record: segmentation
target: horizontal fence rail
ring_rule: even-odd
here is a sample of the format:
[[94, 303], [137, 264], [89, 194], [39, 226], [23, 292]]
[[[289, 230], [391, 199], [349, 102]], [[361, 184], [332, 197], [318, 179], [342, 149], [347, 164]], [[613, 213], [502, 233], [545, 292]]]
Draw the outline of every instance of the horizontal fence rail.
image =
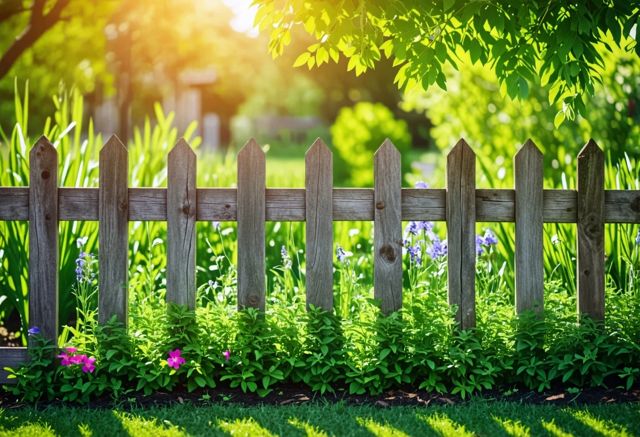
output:
[[[99, 188], [66, 188], [57, 186], [57, 151], [45, 137], [40, 138], [30, 153], [30, 187], [0, 187], [0, 221], [29, 221], [30, 242], [29, 287], [29, 324], [40, 327], [43, 337], [57, 341], [58, 264], [57, 231], [58, 221], [99, 221], [99, 319], [101, 323], [114, 316], [127, 323], [127, 291], [128, 221], [167, 221], [167, 300], [195, 307], [196, 221], [229, 221], [238, 223], [238, 306], [265, 309], [265, 221], [305, 221], [307, 250], [306, 274], [307, 304], [332, 310], [333, 221], [374, 221], [374, 294], [386, 314], [402, 307], [402, 221], [446, 221], [449, 244], [448, 265], [449, 303], [457, 307], [456, 321], [463, 329], [475, 327], [475, 222], [515, 222], [516, 312], [542, 311], [544, 278], [542, 245], [543, 223], [577, 223], [578, 314], [604, 319], [604, 223], [640, 223], [640, 190], [604, 190], [604, 160], [602, 150], [591, 140], [578, 155], [578, 190], [544, 190], [542, 154], [530, 140], [515, 155], [515, 189], [477, 189], [475, 183], [475, 154], [463, 139], [450, 152], [447, 161], [447, 189], [401, 188], [401, 155], [388, 139], [374, 155], [374, 189], [333, 188], [333, 164], [331, 151], [320, 139], [307, 151], [305, 188], [266, 188], [265, 154], [253, 139], [238, 154], [238, 188], [196, 188], [196, 156], [186, 142], [181, 139], [168, 155], [168, 188], [128, 188], [128, 155], [126, 147], [113, 135], [99, 153]], [[0, 348], [0, 367], [16, 365], [28, 359], [26, 348]], [[0, 382], [6, 375], [0, 371]]]

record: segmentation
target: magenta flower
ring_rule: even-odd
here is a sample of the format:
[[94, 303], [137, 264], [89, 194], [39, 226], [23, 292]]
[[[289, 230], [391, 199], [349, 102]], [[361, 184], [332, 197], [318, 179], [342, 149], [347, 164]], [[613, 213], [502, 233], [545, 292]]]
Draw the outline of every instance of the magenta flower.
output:
[[71, 353], [72, 354], [76, 352], [77, 352], [77, 348], [73, 347], [66, 347], [65, 349], [67, 353]]
[[66, 353], [64, 353], [57, 355], [57, 358], [61, 359], [61, 365], [63, 366], [67, 366], [71, 365], [70, 358]]
[[181, 349], [177, 349], [170, 352], [169, 353], [169, 358], [166, 360], [168, 365], [169, 366], [177, 370], [181, 365], [185, 363], [185, 359], [181, 356]]
[[95, 370], [95, 366], [94, 364], [96, 360], [93, 356], [88, 358], [87, 357], [83, 355], [84, 358], [83, 363], [82, 371], [85, 373], [91, 373]]
[[79, 365], [84, 363], [87, 358], [86, 355], [80, 354], [82, 355], [78, 355], [70, 356], [69, 359], [70, 364], [74, 364]]
[[224, 355], [225, 361], [229, 361], [231, 354], [230, 350], [227, 350], [222, 353], [223, 357]]

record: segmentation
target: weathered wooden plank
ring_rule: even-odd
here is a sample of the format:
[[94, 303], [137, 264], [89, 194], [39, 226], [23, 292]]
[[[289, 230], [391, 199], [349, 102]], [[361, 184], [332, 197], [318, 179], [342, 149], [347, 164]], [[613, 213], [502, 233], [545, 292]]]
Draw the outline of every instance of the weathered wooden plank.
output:
[[517, 154], [514, 160], [515, 178], [515, 205], [516, 249], [515, 253], [516, 275], [516, 310], [518, 314], [531, 310], [541, 314], [544, 306], [543, 225], [543, 155], [532, 141], [528, 140]]
[[374, 156], [374, 179], [375, 183], [374, 196], [375, 211], [374, 216], [374, 298], [381, 300], [381, 310], [385, 315], [398, 310], [402, 307], [402, 229], [401, 206], [401, 185], [402, 181], [401, 160], [400, 153], [388, 138], [377, 151]]
[[456, 320], [462, 329], [475, 328], [475, 273], [476, 259], [475, 236], [476, 209], [475, 194], [475, 154], [464, 140], [460, 140], [447, 157], [447, 202], [446, 207], [448, 250], [448, 292], [449, 304], [457, 306]]
[[265, 307], [265, 202], [266, 170], [264, 153], [258, 144], [252, 138], [242, 149], [238, 155], [237, 169], [238, 177], [237, 203], [238, 241], [238, 308], [253, 307], [264, 311]]
[[58, 197], [57, 193], [58, 185], [58, 158], [56, 150], [44, 135], [37, 142], [30, 151], [29, 230], [29, 326], [40, 328], [42, 336], [55, 344], [57, 340], [58, 326]]
[[167, 221], [167, 189], [159, 188], [128, 188], [128, 194], [129, 198], [128, 221]]
[[640, 191], [620, 190], [607, 190], [605, 193], [605, 216], [604, 218], [606, 223], [640, 223]]
[[590, 140], [581, 151], [578, 156], [578, 216], [577, 233], [578, 255], [577, 266], [578, 294], [577, 305], [579, 315], [587, 315], [596, 320], [604, 320], [605, 303], [604, 299], [605, 277], [604, 263], [605, 259], [604, 250], [604, 154], [594, 141]]
[[402, 221], [444, 221], [446, 218], [446, 189], [424, 189], [402, 188]]
[[29, 187], [13, 187], [9, 188], [5, 187], [0, 187], [0, 221], [9, 220], [29, 220]]
[[190, 146], [181, 138], [168, 155], [167, 216], [167, 301], [186, 306], [191, 309], [195, 309], [196, 289], [195, 273], [196, 269], [196, 156]]
[[197, 190], [197, 221], [235, 221], [237, 218], [237, 190], [234, 188], [201, 188]]
[[8, 373], [3, 369], [7, 367], [14, 369], [27, 362], [29, 358], [28, 352], [26, 348], [0, 347], [0, 384], [14, 384], [18, 381], [15, 379], [7, 379]]
[[[445, 221], [445, 189], [422, 189], [402, 188], [402, 221], [416, 220]], [[236, 188], [199, 188], [197, 192], [197, 221], [235, 221], [237, 214]], [[334, 188], [333, 205], [334, 221], [373, 221], [373, 189]], [[511, 189], [476, 189], [476, 213], [478, 222], [515, 222], [515, 191]], [[58, 188], [58, 190], [59, 204], [59, 220], [98, 220], [98, 188]], [[304, 221], [304, 188], [268, 188], [266, 192], [266, 221]], [[166, 188], [129, 188], [129, 221], [166, 221]], [[605, 195], [605, 223], [640, 223], [640, 190], [606, 190]], [[543, 219], [545, 223], [577, 223], [577, 190], [544, 189], [543, 198]], [[1, 187], [0, 192], [0, 220], [28, 220], [28, 187]]]
[[306, 300], [307, 308], [311, 305], [324, 309], [331, 312], [333, 308], [333, 200], [333, 161], [331, 151], [319, 138], [307, 152], [305, 158], [305, 190], [306, 232]]
[[99, 323], [105, 323], [115, 315], [120, 322], [127, 324], [127, 315], [128, 249], [128, 153], [126, 148], [116, 136], [112, 136], [100, 152], [99, 163], [99, 307]]

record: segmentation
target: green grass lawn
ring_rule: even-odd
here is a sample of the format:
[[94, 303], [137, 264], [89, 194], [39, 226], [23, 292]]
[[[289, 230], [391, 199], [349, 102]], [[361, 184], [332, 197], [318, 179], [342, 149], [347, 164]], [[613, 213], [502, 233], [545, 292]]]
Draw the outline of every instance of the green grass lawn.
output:
[[511, 403], [475, 401], [464, 405], [447, 407], [402, 407], [384, 408], [365, 406], [349, 406], [342, 404], [320, 404], [297, 406], [266, 406], [246, 407], [231, 405], [192, 406], [187, 404], [168, 407], [126, 411], [115, 409], [62, 408], [0, 410], [0, 436], [10, 435], [43, 436], [55, 435], [110, 436], [126, 435], [139, 436], [187, 435], [282, 436], [322, 436], [331, 435], [380, 436], [430, 435], [443, 436], [535, 436], [539, 435], [562, 436], [625, 436], [640, 435], [640, 404], [623, 404], [574, 407], [540, 406]]

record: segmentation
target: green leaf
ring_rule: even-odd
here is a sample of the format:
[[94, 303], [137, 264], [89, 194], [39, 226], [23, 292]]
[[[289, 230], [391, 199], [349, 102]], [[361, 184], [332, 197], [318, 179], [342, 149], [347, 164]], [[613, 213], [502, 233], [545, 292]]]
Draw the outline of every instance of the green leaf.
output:
[[310, 52], [305, 52], [298, 56], [293, 65], [293, 67], [299, 67], [305, 65], [311, 56]]

